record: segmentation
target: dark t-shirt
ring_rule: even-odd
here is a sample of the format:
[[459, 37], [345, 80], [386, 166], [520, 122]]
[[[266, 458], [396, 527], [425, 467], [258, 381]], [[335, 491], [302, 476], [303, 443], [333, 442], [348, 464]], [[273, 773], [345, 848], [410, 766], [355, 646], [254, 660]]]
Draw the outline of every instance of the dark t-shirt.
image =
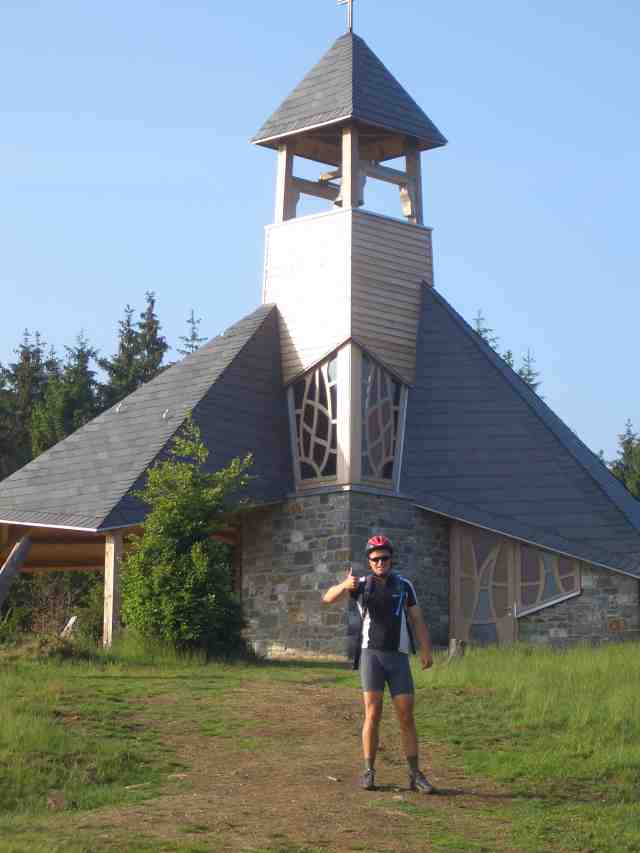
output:
[[[358, 588], [351, 593], [351, 597], [355, 600], [361, 615], [364, 615], [362, 648], [409, 653], [411, 646], [406, 612], [407, 608], [417, 605], [417, 598], [412, 582], [396, 573], [391, 573], [386, 583], [376, 582], [367, 584], [367, 577], [359, 578]], [[371, 593], [366, 595], [367, 585]], [[365, 596], [367, 600], [365, 614]]]

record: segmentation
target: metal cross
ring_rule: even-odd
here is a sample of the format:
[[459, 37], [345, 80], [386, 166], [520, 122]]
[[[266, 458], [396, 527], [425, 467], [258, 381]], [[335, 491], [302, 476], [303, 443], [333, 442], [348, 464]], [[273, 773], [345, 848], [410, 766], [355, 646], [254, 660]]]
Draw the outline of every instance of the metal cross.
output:
[[347, 6], [348, 8], [348, 32], [353, 32], [353, 4], [354, 0], [337, 0], [338, 5]]

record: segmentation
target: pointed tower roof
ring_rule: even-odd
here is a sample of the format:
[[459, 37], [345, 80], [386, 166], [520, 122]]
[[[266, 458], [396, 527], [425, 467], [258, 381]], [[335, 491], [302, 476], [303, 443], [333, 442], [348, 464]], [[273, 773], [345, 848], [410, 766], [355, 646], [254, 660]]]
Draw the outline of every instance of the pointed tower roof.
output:
[[251, 141], [275, 149], [283, 138], [303, 133], [310, 138], [300, 140], [295, 154], [322, 160], [314, 141], [326, 146], [324, 162], [339, 163], [339, 126], [354, 119], [364, 132], [362, 136], [363, 158], [379, 161], [399, 156], [406, 136], [416, 140], [421, 151], [442, 146], [448, 142], [434, 124], [362, 39], [353, 33], [347, 33], [339, 38], [330, 49], [266, 122]]
[[144, 484], [148, 467], [166, 456], [173, 437], [190, 411], [210, 452], [207, 468], [215, 471], [235, 457], [253, 453], [254, 462], [248, 496], [258, 500], [280, 499], [291, 488], [292, 478], [285, 397], [282, 383], [277, 309], [265, 305], [225, 331], [196, 352], [174, 365], [0, 483], [0, 518], [2, 522], [93, 531], [99, 531], [139, 524], [144, 518], [147, 510], [134, 495]]
[[409, 399], [401, 489], [426, 509], [640, 578], [640, 504], [576, 435], [432, 287], [425, 287], [419, 333], [417, 377]]

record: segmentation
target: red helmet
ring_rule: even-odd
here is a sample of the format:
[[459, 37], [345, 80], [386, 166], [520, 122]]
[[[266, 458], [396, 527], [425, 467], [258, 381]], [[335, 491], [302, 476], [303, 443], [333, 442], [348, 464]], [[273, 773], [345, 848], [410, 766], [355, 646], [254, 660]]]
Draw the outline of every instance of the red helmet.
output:
[[385, 549], [391, 554], [393, 554], [393, 548], [390, 540], [385, 535], [375, 535], [369, 539], [366, 545], [366, 555], [369, 556], [369, 554], [375, 550], [380, 550]]

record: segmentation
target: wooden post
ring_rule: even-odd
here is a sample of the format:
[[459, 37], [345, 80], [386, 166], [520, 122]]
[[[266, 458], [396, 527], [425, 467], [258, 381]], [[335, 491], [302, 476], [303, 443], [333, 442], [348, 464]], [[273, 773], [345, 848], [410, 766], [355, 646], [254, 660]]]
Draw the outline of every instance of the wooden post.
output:
[[32, 543], [30, 535], [30, 530], [15, 544], [7, 559], [0, 569], [0, 606], [1, 608], [7, 596], [12, 583], [26, 559]]
[[293, 189], [293, 147], [285, 143], [279, 146], [276, 192], [275, 223], [280, 223], [295, 218], [299, 193]]
[[120, 566], [123, 548], [123, 531], [115, 531], [106, 535], [105, 548], [105, 573], [104, 604], [103, 647], [111, 647], [114, 637], [120, 626]]
[[407, 174], [411, 181], [413, 193], [413, 215], [409, 216], [409, 221], [420, 226], [424, 224], [421, 154], [415, 142], [409, 142], [407, 146], [406, 157], [406, 168]]
[[342, 129], [342, 177], [341, 192], [339, 200], [343, 209], [350, 209], [364, 205], [363, 192], [363, 174], [360, 162], [359, 141], [359, 134], [356, 125], [350, 125]]

